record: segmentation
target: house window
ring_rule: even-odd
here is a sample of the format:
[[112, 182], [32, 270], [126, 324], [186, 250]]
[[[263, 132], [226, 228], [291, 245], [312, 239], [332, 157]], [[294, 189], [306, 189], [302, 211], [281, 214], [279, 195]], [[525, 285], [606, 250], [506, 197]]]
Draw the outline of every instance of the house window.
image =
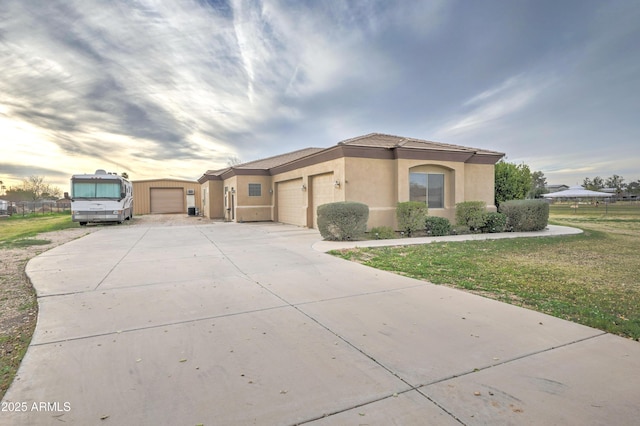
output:
[[426, 202], [429, 208], [444, 208], [444, 174], [422, 173], [410, 173], [410, 200], [413, 201]]
[[251, 196], [261, 196], [261, 184], [257, 183], [249, 183], [248, 186], [248, 195]]

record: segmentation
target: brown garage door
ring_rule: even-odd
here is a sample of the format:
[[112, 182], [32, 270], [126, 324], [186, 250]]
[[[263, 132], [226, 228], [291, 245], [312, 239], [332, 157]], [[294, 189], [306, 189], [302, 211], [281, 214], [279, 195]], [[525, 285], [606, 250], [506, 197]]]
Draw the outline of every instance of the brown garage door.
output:
[[334, 202], [334, 184], [333, 173], [328, 173], [326, 174], [319, 175], [311, 177], [312, 206], [313, 224], [313, 228], [317, 229], [317, 206], [324, 204]]
[[183, 188], [150, 188], [150, 205], [151, 213], [185, 213], [184, 202], [184, 192]]
[[278, 221], [281, 222], [301, 226], [305, 226], [302, 207], [304, 200], [303, 195], [307, 193], [302, 190], [302, 179], [296, 179], [277, 183], [277, 201]]

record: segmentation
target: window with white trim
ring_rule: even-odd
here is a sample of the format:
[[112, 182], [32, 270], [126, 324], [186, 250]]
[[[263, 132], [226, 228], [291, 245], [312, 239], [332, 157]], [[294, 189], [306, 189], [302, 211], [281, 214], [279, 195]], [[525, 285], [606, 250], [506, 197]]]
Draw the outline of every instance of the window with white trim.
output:
[[410, 201], [426, 202], [429, 208], [444, 208], [444, 174], [432, 173], [426, 173], [410, 172]]
[[261, 196], [261, 184], [259, 183], [249, 183], [248, 186], [248, 195], [251, 196]]

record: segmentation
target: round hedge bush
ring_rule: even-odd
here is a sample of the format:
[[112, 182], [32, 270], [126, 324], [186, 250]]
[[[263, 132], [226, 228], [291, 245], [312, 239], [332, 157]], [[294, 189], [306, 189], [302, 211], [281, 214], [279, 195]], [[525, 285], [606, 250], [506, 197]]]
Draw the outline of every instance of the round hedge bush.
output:
[[367, 224], [369, 213], [369, 208], [366, 204], [355, 202], [337, 202], [320, 205], [317, 209], [317, 218], [318, 228], [321, 234], [324, 239], [338, 241], [363, 239], [366, 231]]

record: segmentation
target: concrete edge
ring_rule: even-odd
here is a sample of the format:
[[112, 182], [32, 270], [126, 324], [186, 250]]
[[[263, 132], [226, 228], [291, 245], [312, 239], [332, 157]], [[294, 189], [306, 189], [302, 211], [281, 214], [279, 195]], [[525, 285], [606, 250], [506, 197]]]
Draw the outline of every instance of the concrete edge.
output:
[[437, 237], [428, 237], [396, 239], [353, 241], [319, 241], [311, 245], [313, 249], [320, 252], [327, 252], [333, 250], [370, 247], [402, 246], [411, 245], [427, 244], [435, 242], [453, 242], [477, 240], [488, 240], [512, 238], [543, 237], [574, 235], [584, 233], [581, 229], [566, 226], [552, 225], [548, 225], [544, 230], [531, 232], [513, 232], [459, 235], [453, 235]]

